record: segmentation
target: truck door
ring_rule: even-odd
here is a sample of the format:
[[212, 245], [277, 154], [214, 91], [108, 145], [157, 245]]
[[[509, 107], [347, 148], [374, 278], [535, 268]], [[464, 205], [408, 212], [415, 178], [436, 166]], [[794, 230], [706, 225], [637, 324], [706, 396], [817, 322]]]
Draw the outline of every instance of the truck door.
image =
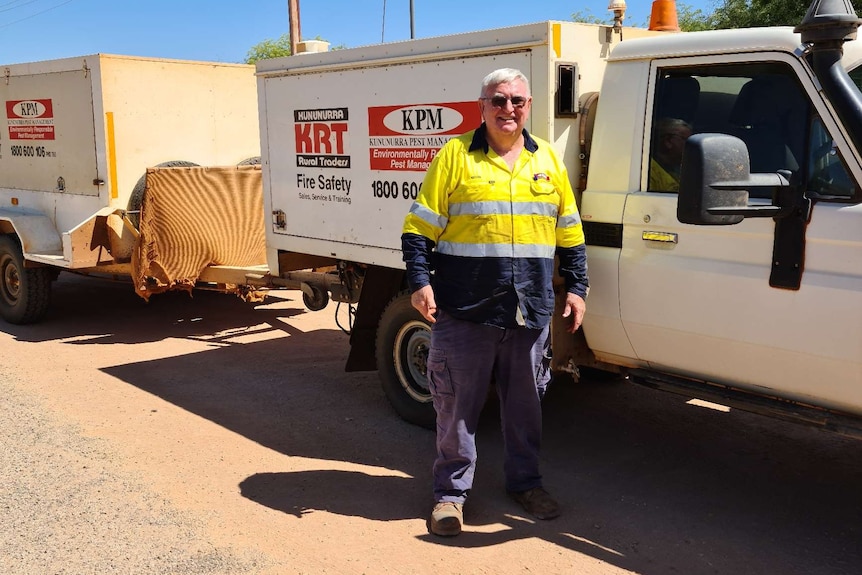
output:
[[[798, 62], [777, 54], [772, 60], [707, 65], [702, 59], [688, 59], [684, 65], [656, 63], [651, 73], [652, 112], [644, 143], [642, 191], [630, 194], [626, 200], [620, 270], [620, 309], [625, 329], [637, 356], [656, 370], [778, 394], [840, 409], [862, 410], [862, 251], [862, 195], [858, 159]], [[752, 172], [788, 171], [793, 182], [801, 182], [813, 205], [805, 234], [803, 259], [794, 263], [802, 271], [799, 289], [770, 287], [776, 224], [771, 218], [751, 218], [731, 226], [699, 226], [682, 224], [676, 219], [677, 196], [687, 191], [674, 186], [674, 151], [690, 133], [719, 132], [739, 136], [748, 146]], [[771, 204], [769, 193], [752, 193], [750, 203]]]

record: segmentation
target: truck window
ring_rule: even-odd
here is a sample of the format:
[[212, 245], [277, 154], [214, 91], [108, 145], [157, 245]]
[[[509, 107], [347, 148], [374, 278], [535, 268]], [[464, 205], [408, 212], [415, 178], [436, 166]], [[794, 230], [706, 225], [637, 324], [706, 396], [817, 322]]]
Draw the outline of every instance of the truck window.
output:
[[849, 71], [848, 73], [855, 85], [862, 91], [862, 65], [854, 69]]
[[823, 200], [835, 199], [840, 200], [847, 200], [858, 196], [857, 188], [837, 150], [831, 137], [825, 129], [819, 117], [815, 117], [812, 123], [811, 136], [808, 158], [808, 185], [807, 189], [811, 197]]
[[748, 146], [752, 172], [790, 171], [795, 178], [800, 178], [808, 160], [806, 152], [811, 124], [811, 105], [790, 67], [782, 63], [758, 63], [659, 69], [652, 121], [648, 183], [648, 191], [678, 192], [678, 175], [681, 158], [679, 147], [689, 135], [707, 132], [725, 133], [741, 138]]

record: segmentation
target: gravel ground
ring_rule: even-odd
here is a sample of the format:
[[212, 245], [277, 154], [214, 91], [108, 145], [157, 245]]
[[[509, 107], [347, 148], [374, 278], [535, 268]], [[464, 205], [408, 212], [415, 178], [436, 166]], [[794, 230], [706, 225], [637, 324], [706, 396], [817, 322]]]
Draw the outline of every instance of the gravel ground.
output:
[[138, 478], [118, 472], [110, 462], [116, 457], [105, 441], [83, 436], [77, 427], [53, 420], [38, 399], [24, 394], [9, 383], [11, 375], [0, 368], [0, 413], [15, 415], [4, 417], [0, 430], [0, 443], [6, 447], [0, 452], [0, 508], [3, 518], [0, 534], [0, 572], [6, 575], [61, 574], [77, 575], [115, 573], [128, 573], [137, 575], [255, 573], [263, 566], [261, 557], [239, 557], [229, 549], [213, 547], [201, 533], [200, 520], [175, 510], [166, 500], [149, 490]]
[[543, 467], [546, 486], [561, 502], [564, 513], [557, 521], [532, 521], [504, 494], [499, 418], [489, 409], [479, 428], [480, 462], [462, 536], [448, 540], [427, 535], [425, 520], [431, 506], [430, 468], [434, 451], [434, 434], [402, 422], [387, 404], [375, 373], [344, 373], [348, 342], [334, 322], [335, 308], [307, 314], [297, 293], [289, 292], [254, 308], [222, 293], [162, 294], [146, 305], [128, 286], [64, 275], [54, 285], [52, 310], [42, 324], [23, 326], [0, 325], [0, 549], [0, 575], [112, 574], [315, 575], [519, 575], [537, 573], [556, 575], [857, 575], [862, 572], [862, 442], [732, 410], [725, 412], [689, 405], [684, 398], [625, 383], [555, 382], [546, 398]]

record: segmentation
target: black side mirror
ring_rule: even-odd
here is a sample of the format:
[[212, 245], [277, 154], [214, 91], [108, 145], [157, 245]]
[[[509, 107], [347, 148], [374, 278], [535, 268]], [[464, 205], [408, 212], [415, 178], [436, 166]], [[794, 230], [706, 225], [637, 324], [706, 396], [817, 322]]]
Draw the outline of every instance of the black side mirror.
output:
[[740, 215], [711, 215], [708, 210], [714, 207], [747, 207], [749, 196], [747, 189], [733, 190], [716, 189], [711, 186], [716, 182], [743, 181], [748, 178], [750, 166], [747, 148], [742, 140], [731, 136], [704, 133], [691, 136], [686, 142], [681, 173], [677, 217], [681, 223], [704, 225], [726, 225], [740, 223], [744, 218]]
[[705, 133], [693, 135], [687, 140], [683, 156], [677, 212], [677, 218], [682, 223], [700, 225], [730, 225], [740, 223], [745, 217], [776, 217], [784, 214], [780, 206], [748, 206], [749, 190], [757, 188], [772, 189], [774, 197], [777, 189], [790, 187], [790, 183], [785, 175], [779, 173], [763, 174], [751, 174], [748, 149], [741, 139], [726, 134]]

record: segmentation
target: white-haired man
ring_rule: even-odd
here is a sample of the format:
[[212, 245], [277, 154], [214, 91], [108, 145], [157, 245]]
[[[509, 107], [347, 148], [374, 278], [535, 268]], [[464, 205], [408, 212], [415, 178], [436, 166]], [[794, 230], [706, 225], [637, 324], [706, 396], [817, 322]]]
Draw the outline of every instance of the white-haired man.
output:
[[588, 284], [583, 230], [566, 168], [550, 144], [530, 134], [525, 128], [531, 106], [529, 82], [521, 71], [505, 68], [491, 72], [483, 81], [478, 102], [483, 121], [480, 127], [446, 143], [427, 171], [420, 193], [405, 220], [401, 240], [412, 304], [433, 326], [427, 373], [437, 417], [437, 456], [433, 468], [435, 505], [428, 523], [430, 533], [449, 537], [462, 532], [463, 506], [472, 487], [477, 457], [475, 435], [478, 419], [493, 379], [499, 396], [505, 453], [504, 472], [507, 492], [530, 514], [543, 520], [559, 516], [559, 504], [544, 490], [538, 464], [542, 425], [541, 400], [550, 379], [549, 325], [554, 309], [553, 275], [555, 255], [559, 257], [559, 274], [564, 278], [567, 292], [563, 318], [569, 318], [571, 333], [579, 329], [585, 310]]

